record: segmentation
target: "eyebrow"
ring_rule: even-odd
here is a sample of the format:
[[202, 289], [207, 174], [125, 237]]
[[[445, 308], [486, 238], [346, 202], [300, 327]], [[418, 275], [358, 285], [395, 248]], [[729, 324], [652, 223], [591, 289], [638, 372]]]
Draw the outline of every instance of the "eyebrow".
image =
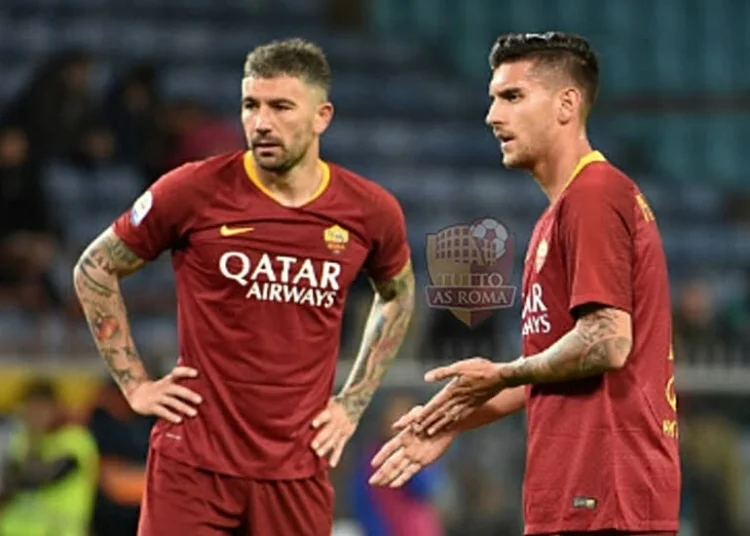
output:
[[490, 91], [489, 95], [491, 98], [498, 97], [505, 99], [515, 96], [522, 93], [523, 89], [518, 86], [513, 86], [509, 87], [506, 87], [498, 91]]
[[[289, 99], [283, 98], [274, 98], [266, 100], [269, 105], [287, 105], [296, 106], [296, 102]], [[253, 97], [242, 97], [242, 104], [247, 104], [258, 103], [260, 100]]]

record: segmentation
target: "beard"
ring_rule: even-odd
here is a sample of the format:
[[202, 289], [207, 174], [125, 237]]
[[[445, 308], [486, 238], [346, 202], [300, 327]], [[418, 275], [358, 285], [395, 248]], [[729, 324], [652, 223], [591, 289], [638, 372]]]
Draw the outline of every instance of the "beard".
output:
[[253, 151], [256, 164], [265, 171], [281, 175], [288, 173], [291, 170], [303, 159], [308, 150], [310, 143], [304, 143], [300, 142], [289, 149], [286, 145], [280, 143], [270, 148], [259, 146], [253, 147]]

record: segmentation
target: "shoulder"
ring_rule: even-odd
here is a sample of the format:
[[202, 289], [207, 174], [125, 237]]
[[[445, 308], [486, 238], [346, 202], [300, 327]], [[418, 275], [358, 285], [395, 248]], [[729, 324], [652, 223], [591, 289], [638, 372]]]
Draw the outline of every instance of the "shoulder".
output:
[[393, 194], [384, 187], [373, 180], [336, 164], [328, 162], [331, 175], [331, 180], [334, 187], [344, 195], [349, 197], [355, 202], [360, 203], [363, 208], [369, 212], [378, 213], [383, 211], [392, 212], [401, 212], [400, 204]]
[[572, 206], [597, 202], [607, 202], [619, 205], [632, 202], [638, 190], [634, 181], [618, 168], [606, 161], [588, 164], [573, 181], [561, 197], [561, 206]]
[[201, 160], [188, 162], [177, 167], [160, 177], [155, 184], [167, 184], [187, 188], [199, 188], [207, 183], [211, 184], [227, 175], [234, 175], [244, 170], [243, 157], [244, 153], [239, 151], [210, 157]]

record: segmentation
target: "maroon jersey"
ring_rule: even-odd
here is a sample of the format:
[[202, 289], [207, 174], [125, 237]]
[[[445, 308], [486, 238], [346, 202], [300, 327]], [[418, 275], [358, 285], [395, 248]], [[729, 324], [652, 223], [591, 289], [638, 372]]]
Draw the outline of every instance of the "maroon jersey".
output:
[[397, 274], [410, 259], [403, 214], [397, 201], [378, 185], [337, 166], [319, 162], [325, 177], [313, 200], [298, 208], [286, 208], [274, 200], [255, 176], [251, 154], [239, 152], [188, 164], [163, 176], [114, 225], [116, 235], [141, 258], [151, 260], [170, 249], [178, 298], [179, 364], [196, 368], [200, 377], [183, 382], [205, 398], [196, 416], [178, 425], [159, 420], [151, 436], [153, 448], [170, 458], [223, 474], [260, 479], [290, 479], [310, 477], [325, 467], [310, 447], [315, 432], [311, 425], [314, 416], [326, 407], [334, 382], [344, 304], [349, 287], [363, 268], [373, 280], [386, 280]]
[[599, 304], [628, 312], [632, 317], [633, 348], [624, 369], [577, 381], [527, 386], [528, 449], [524, 489], [525, 534], [536, 534], [613, 529], [628, 531], [674, 531], [678, 530], [680, 475], [671, 343], [672, 332], [667, 267], [660, 235], [651, 210], [636, 185], [595, 151], [581, 160], [565, 192], [541, 216], [531, 238], [524, 268], [522, 327], [524, 356], [530, 356], [546, 349], [575, 327], [574, 309], [586, 304]]

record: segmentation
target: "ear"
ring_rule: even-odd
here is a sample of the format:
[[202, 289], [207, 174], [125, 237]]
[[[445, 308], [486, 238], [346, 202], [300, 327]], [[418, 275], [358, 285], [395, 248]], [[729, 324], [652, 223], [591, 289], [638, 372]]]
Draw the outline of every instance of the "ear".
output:
[[332, 103], [328, 102], [323, 103], [318, 105], [315, 116], [313, 126], [316, 135], [321, 135], [326, 131], [332, 120], [334, 113], [334, 108]]
[[582, 101], [582, 94], [576, 87], [568, 87], [560, 91], [558, 103], [558, 122], [561, 124], [566, 124], [580, 116]]

